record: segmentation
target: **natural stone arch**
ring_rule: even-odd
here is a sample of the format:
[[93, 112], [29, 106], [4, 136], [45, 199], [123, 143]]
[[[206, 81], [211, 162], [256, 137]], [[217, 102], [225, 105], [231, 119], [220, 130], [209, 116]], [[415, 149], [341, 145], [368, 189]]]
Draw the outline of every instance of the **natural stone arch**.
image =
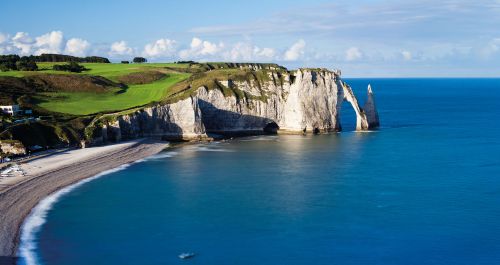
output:
[[359, 131], [364, 130], [368, 130], [368, 123], [366, 115], [361, 107], [360, 107], [356, 97], [355, 96], [350, 86], [343, 82], [342, 84], [344, 97], [343, 96], [343, 101], [346, 101], [350, 103], [354, 110], [356, 115], [356, 130]]

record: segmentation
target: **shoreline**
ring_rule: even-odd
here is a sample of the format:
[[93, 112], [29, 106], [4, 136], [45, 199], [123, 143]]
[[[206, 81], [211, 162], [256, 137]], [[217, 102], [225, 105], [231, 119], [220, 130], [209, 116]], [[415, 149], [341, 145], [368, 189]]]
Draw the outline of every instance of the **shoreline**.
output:
[[18, 247], [19, 247], [22, 226], [34, 208], [46, 197], [64, 188], [88, 178], [95, 176], [105, 171], [111, 170], [121, 166], [135, 162], [158, 153], [167, 147], [168, 142], [151, 139], [140, 139], [132, 141], [105, 146], [73, 150], [60, 154], [56, 154], [52, 156], [36, 159], [20, 166], [29, 173], [27, 177], [20, 177], [16, 182], [0, 191], [0, 264], [16, 264]]

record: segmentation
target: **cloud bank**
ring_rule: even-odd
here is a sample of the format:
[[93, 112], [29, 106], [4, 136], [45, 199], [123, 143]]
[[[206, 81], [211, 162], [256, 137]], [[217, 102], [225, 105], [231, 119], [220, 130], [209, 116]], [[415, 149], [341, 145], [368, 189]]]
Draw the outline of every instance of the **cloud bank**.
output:
[[500, 32], [497, 28], [500, 23], [500, 2], [496, 0], [445, 0], [438, 2], [427, 0], [398, 1], [394, 0], [354, 1], [341, 0], [334, 3], [312, 3], [301, 6], [294, 4], [261, 15], [257, 14], [243, 21], [237, 20], [218, 25], [201, 19], [198, 25], [190, 24], [177, 32], [144, 38], [149, 40], [143, 42], [137, 38], [109, 40], [104, 44], [99, 40], [82, 38], [82, 36], [65, 35], [58, 29], [35, 37], [24, 31], [14, 32], [0, 32], [0, 54], [15, 54], [25, 55], [49, 52], [65, 53], [77, 56], [95, 55], [109, 57], [112, 61], [129, 60], [136, 56], [142, 56], [153, 62], [178, 60], [256, 62], [275, 62], [291, 68], [300, 67], [317, 67], [340, 68], [344, 74], [362, 76], [497, 76], [500, 71]]

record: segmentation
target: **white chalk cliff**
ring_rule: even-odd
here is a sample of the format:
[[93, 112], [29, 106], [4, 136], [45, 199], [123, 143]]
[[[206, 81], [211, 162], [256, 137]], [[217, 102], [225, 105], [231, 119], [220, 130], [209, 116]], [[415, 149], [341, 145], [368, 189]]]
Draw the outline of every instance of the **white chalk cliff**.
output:
[[[379, 126], [378, 114], [375, 105], [372, 89], [368, 86], [368, 96], [365, 106], [361, 107], [350, 86], [341, 80], [340, 72], [321, 69], [300, 69], [295, 71], [265, 71], [268, 77], [265, 82], [259, 82], [257, 78], [246, 80], [216, 80], [222, 89], [209, 89], [203, 86], [198, 88], [188, 97], [175, 103], [165, 104], [159, 104], [125, 115], [118, 115], [113, 122], [107, 122], [103, 127], [103, 139], [119, 140], [145, 136], [162, 136], [168, 138], [175, 138], [194, 139], [206, 137], [208, 133], [225, 134], [239, 133], [256, 134], [267, 132], [289, 133], [320, 132], [341, 131], [340, 117], [341, 105], [343, 101], [348, 101], [356, 113], [356, 130], [369, 130]], [[222, 93], [225, 88], [240, 92], [232, 95]]]

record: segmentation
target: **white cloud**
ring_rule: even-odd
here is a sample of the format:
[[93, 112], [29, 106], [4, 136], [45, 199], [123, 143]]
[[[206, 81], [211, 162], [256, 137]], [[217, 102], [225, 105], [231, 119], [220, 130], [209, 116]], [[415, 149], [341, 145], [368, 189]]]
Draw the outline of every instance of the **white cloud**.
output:
[[109, 54], [113, 56], [114, 55], [128, 55], [132, 54], [133, 50], [132, 48], [127, 45], [127, 42], [123, 41], [118, 41], [120, 42], [115, 42], [111, 44], [110, 50]]
[[345, 53], [345, 59], [348, 61], [354, 61], [362, 58], [363, 56], [363, 55], [359, 48], [355, 47], [350, 47], [352, 48], [347, 49]]
[[209, 57], [213, 57], [215, 56], [224, 49], [224, 43], [221, 42], [218, 44], [207, 41], [204, 41], [196, 37], [192, 39], [189, 49], [181, 50], [179, 53], [180, 58], [185, 59], [204, 58]]
[[243, 60], [247, 61], [252, 59], [253, 57], [253, 46], [246, 43], [240, 42], [233, 46], [233, 47], [225, 56], [226, 59], [232, 61]]
[[301, 56], [303, 56], [306, 43], [302, 38], [295, 43], [285, 52], [284, 56], [284, 60], [287, 61], [294, 61], [298, 60]]
[[67, 41], [65, 49], [65, 53], [71, 55], [76, 56], [80, 56], [82, 57], [87, 55], [87, 52], [90, 47], [90, 43], [88, 41], [78, 38], [72, 38]]
[[176, 41], [168, 39], [160, 39], [156, 41], [156, 42], [145, 45], [143, 53], [144, 56], [153, 57], [153, 58], [158, 57], [169, 57], [173, 56], [176, 52]]
[[254, 53], [257, 57], [268, 58], [266, 59], [271, 59], [276, 56], [276, 52], [274, 49], [270, 48], [264, 48], [260, 49], [259, 47], [254, 47]]
[[28, 33], [22, 32], [17, 32], [13, 38], [12, 39], [12, 46], [18, 50], [19, 51], [15, 51], [18, 52], [22, 55], [27, 55], [31, 54], [31, 50], [34, 42], [31, 38]]
[[7, 45], [7, 41], [9, 40], [9, 36], [5, 34], [1, 33], [0, 34], [0, 54], [7, 54], [9, 51], [10, 46]]
[[411, 52], [405, 50], [401, 52], [401, 54], [403, 58], [403, 59], [408, 61], [412, 59], [413, 57]]
[[500, 50], [500, 38], [494, 38], [483, 48], [480, 51], [480, 56], [484, 59], [486, 59]]
[[191, 48], [193, 48], [201, 46], [203, 42], [202, 41], [201, 39], [194, 37], [191, 42]]
[[35, 55], [39, 55], [43, 53], [60, 53], [63, 42], [63, 33], [60, 31], [53, 31], [37, 37], [36, 36], [36, 41], [34, 45], [35, 48], [37, 48], [34, 53]]
[[9, 37], [7, 37], [9, 36], [2, 33], [0, 33], [0, 44], [2, 44], [7, 41]]
[[271, 48], [261, 48], [252, 44], [243, 42], [237, 42], [232, 48], [229, 52], [225, 53], [224, 58], [225, 60], [238, 61], [250, 61], [254, 60], [261, 61], [268, 61], [273, 59], [276, 55], [276, 51]]

